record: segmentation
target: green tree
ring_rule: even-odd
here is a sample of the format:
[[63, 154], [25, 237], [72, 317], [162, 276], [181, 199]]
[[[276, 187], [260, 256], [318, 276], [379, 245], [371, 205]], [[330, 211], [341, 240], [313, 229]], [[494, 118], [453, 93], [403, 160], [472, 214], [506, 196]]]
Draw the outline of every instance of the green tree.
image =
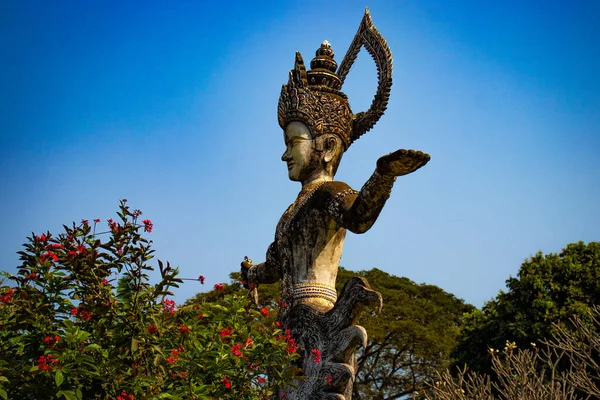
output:
[[600, 304], [600, 243], [596, 242], [585, 243], [580, 242], [570, 244], [558, 254], [553, 253], [544, 255], [540, 252], [523, 263], [516, 278], [512, 277], [507, 280], [507, 292], [501, 291], [496, 298], [485, 304], [482, 310], [474, 310], [466, 318], [459, 342], [452, 354], [455, 366], [467, 365], [473, 371], [491, 374], [491, 359], [488, 354], [489, 348], [502, 349], [506, 341], [515, 342], [519, 348], [527, 348], [533, 343], [550, 338], [557, 328], [554, 324], [563, 324], [568, 330], [570, 318], [577, 317], [586, 322], [590, 322], [590, 308], [596, 304]]
[[[450, 351], [455, 346], [464, 315], [475, 308], [434, 285], [416, 284], [408, 279], [394, 276], [377, 269], [367, 271], [355, 272], [339, 268], [337, 287], [338, 293], [349, 278], [356, 275], [366, 277], [372, 288], [381, 292], [384, 302], [382, 313], [377, 315], [371, 310], [365, 310], [359, 322], [367, 330], [369, 337], [368, 346], [357, 353], [358, 368], [354, 389], [353, 399], [396, 399], [405, 397], [424, 386], [425, 382], [434, 378], [437, 370], [449, 366]], [[278, 306], [279, 292], [279, 283], [271, 285], [260, 285], [258, 289], [260, 305], [271, 310]], [[241, 287], [239, 274], [231, 273], [232, 283], [223, 288], [223, 293], [236, 294], [241, 292], [248, 293]], [[214, 290], [207, 293], [199, 293], [195, 298], [188, 300], [188, 304], [196, 304], [205, 301], [218, 301], [217, 294]]]

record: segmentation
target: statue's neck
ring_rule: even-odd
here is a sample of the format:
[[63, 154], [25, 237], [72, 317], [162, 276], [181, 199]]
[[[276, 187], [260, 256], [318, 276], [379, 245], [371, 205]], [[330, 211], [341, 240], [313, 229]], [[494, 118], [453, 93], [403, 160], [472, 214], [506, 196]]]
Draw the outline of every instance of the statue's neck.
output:
[[303, 181], [302, 182], [302, 190], [309, 189], [320, 183], [333, 180], [333, 176], [332, 176], [324, 171], [319, 171], [319, 172], [313, 175], [307, 179]]

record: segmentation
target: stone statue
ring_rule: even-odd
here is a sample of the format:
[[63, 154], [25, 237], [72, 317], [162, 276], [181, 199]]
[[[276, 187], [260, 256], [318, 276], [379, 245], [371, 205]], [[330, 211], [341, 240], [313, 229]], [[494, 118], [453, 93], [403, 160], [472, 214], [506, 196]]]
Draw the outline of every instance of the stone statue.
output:
[[[278, 318], [304, 350], [302, 362], [303, 376], [292, 388], [286, 389], [286, 399], [351, 399], [356, 365], [355, 348], [366, 345], [367, 334], [363, 328], [355, 324], [362, 305], [373, 305], [380, 309], [382, 305], [381, 295], [371, 289], [364, 278], [352, 278], [337, 297], [335, 285], [346, 232], [365, 233], [374, 224], [390, 194], [396, 178], [413, 172], [427, 163], [431, 157], [419, 151], [399, 150], [379, 158], [373, 173], [359, 192], [342, 182], [335, 181], [334, 177], [343, 154], [355, 140], [372, 128], [386, 109], [391, 86], [392, 60], [389, 46], [374, 26], [368, 8], [346, 56], [338, 68], [330, 45], [326, 40], [319, 48], [307, 72], [300, 53], [296, 53], [294, 69], [290, 71], [288, 85], [283, 85], [278, 106], [278, 120], [284, 134], [285, 150], [281, 158], [287, 164], [289, 180], [301, 182], [302, 188], [296, 200], [283, 214], [277, 226], [274, 241], [268, 248], [265, 262], [255, 265], [247, 260], [242, 263], [242, 274], [249, 288], [282, 280], [281, 309]], [[375, 61], [378, 69], [378, 90], [368, 112], [353, 114], [346, 95], [340, 91], [345, 78], [363, 44]], [[315, 359], [313, 349], [321, 356]], [[275, 399], [284, 397], [281, 392]]]

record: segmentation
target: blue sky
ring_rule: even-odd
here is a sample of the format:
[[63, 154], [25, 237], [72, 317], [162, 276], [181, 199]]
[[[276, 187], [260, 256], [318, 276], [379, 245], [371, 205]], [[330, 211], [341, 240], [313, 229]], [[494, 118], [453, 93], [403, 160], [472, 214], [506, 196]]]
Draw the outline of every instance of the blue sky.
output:
[[[184, 277], [207, 276], [207, 287], [188, 282], [175, 294], [178, 302], [227, 279], [245, 255], [261, 262], [280, 216], [299, 191], [299, 184], [288, 181], [286, 168], [280, 157], [285, 147], [275, 114], [279, 92], [298, 50], [309, 60], [323, 40], [328, 39], [341, 62], [368, 4], [374, 21], [390, 45], [394, 58], [394, 84], [387, 112], [373, 129], [346, 152], [336, 178], [359, 189], [373, 171], [377, 158], [399, 148], [419, 149], [431, 154], [432, 162], [415, 174], [400, 178], [378, 222], [364, 235], [348, 234], [341, 265], [353, 270], [376, 268], [420, 282], [435, 284], [478, 307], [495, 295], [526, 258], [538, 251], [557, 252], [571, 241], [600, 241], [600, 56], [598, 51], [600, 2], [372, 1], [371, 2], [340, 1], [232, 2], [82, 2], [4, 1], [0, 7], [0, 45], [4, 56], [0, 66], [0, 270], [15, 271], [18, 261], [16, 253], [30, 232], [59, 231], [64, 222], [114, 217], [119, 198], [126, 198], [156, 224], [153, 239], [157, 257], [180, 267]], [[354, 112], [368, 108], [376, 87], [375, 65], [363, 49], [344, 86]]]

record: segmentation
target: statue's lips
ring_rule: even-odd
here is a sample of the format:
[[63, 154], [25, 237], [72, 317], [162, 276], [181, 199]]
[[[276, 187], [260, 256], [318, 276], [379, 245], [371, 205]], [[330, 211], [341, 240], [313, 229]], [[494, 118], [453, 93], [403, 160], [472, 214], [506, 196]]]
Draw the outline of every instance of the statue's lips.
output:
[[294, 164], [295, 163], [288, 163], [287, 165], [287, 169], [290, 170], [293, 168]]

